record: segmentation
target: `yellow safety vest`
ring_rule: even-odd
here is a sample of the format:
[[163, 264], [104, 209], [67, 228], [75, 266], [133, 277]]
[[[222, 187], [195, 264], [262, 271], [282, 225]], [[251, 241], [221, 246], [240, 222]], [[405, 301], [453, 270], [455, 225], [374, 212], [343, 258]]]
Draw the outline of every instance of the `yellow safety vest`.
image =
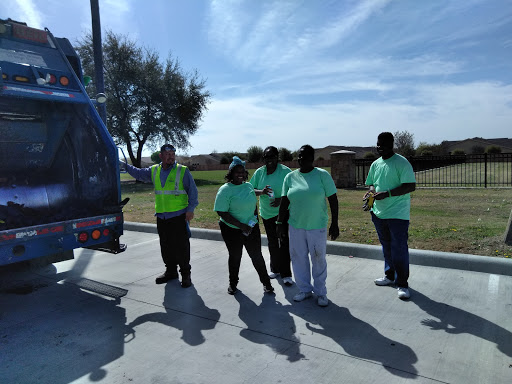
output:
[[185, 171], [187, 167], [180, 164], [178, 164], [170, 172], [163, 188], [162, 189], [160, 175], [162, 169], [161, 165], [153, 165], [151, 175], [155, 190], [155, 207], [156, 213], [175, 212], [183, 209], [188, 206], [188, 197], [187, 193], [184, 189], [183, 182]]

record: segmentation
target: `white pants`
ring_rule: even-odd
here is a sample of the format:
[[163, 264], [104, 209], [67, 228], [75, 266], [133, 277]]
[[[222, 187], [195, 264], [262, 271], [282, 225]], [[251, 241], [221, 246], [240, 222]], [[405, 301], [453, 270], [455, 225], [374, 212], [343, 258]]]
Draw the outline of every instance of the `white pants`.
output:
[[[309, 292], [313, 291], [317, 296], [323, 296], [327, 294], [326, 285], [327, 272], [326, 253], [327, 228], [310, 230], [297, 229], [289, 224], [289, 235], [290, 253], [294, 277], [297, 285], [301, 292]], [[313, 286], [311, 283], [311, 276], [313, 279]], [[310, 256], [311, 258], [311, 264], [312, 268], [310, 268]]]

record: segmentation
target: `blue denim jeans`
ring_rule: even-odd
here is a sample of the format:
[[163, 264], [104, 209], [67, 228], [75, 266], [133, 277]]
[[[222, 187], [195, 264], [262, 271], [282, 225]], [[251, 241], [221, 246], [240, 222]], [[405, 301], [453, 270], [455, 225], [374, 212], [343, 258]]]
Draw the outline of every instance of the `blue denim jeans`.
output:
[[384, 272], [387, 278], [394, 281], [397, 287], [408, 288], [409, 268], [408, 233], [409, 220], [393, 219], [379, 219], [372, 211], [371, 216], [377, 232], [382, 247], [385, 264]]

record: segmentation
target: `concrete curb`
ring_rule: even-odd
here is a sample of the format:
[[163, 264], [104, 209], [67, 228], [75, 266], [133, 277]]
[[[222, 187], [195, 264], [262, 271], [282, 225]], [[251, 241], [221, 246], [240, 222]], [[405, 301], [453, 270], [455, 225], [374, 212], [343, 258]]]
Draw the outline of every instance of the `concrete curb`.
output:
[[[424, 250], [410, 249], [410, 264], [472, 271], [512, 276], [512, 259], [443, 252]], [[382, 260], [382, 251], [380, 246], [340, 242], [331, 241], [327, 241], [327, 254], [346, 256], [378, 260]], [[219, 241], [223, 241], [220, 231], [200, 228], [191, 228], [192, 237], [200, 239]], [[124, 222], [124, 229], [131, 231], [151, 233], [157, 234], [156, 224], [129, 222]], [[268, 244], [266, 235], [262, 235], [262, 246]]]

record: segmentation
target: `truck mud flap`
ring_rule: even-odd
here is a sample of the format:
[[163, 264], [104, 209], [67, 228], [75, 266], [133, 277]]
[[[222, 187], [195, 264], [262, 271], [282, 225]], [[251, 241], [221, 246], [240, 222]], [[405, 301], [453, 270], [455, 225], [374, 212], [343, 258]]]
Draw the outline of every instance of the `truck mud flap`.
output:
[[121, 244], [119, 241], [119, 237], [117, 236], [111, 241], [106, 243], [98, 244], [93, 246], [83, 247], [88, 249], [101, 251], [109, 253], [116, 254], [123, 252], [127, 249], [127, 245], [125, 244]]

